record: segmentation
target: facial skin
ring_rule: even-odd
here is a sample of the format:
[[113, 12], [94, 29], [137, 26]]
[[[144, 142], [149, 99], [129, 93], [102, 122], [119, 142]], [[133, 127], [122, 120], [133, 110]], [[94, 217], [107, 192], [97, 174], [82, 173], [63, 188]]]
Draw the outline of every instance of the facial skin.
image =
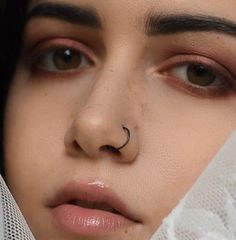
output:
[[[149, 239], [160, 225], [162, 220], [178, 203], [213, 157], [235, 127], [236, 121], [236, 36], [219, 31], [171, 31], [167, 34], [156, 31], [156, 34], [145, 34], [145, 20], [152, 15], [160, 16], [178, 15], [222, 17], [227, 16], [227, 21], [236, 22], [235, 10], [236, 4], [234, 0], [223, 1], [219, 0], [200, 1], [188, 0], [118, 0], [57, 0], [50, 3], [64, 4], [76, 7], [93, 8], [101, 20], [101, 26], [89, 26], [52, 17], [32, 17], [26, 26], [22, 51], [13, 81], [8, 101], [5, 123], [5, 158], [7, 182], [27, 220], [37, 240], [124, 239], [135, 239], [140, 240]], [[114, 192], [125, 204], [130, 213], [138, 220], [129, 226], [99, 237], [89, 237], [75, 235], [58, 226], [54, 221], [52, 211], [48, 203], [62, 186], [72, 181], [86, 183], [101, 182]], [[79, 58], [78, 53], [68, 65], [63, 65], [63, 59], [54, 51], [59, 48], [70, 49], [82, 54], [82, 62], [75, 68]], [[202, 87], [190, 82], [186, 73], [196, 73], [191, 67], [195, 63], [199, 69], [203, 66], [206, 74], [197, 76], [197, 80], [216, 79]], [[105, 149], [106, 145], [119, 146], [125, 143], [126, 135], [121, 126], [127, 126], [131, 132], [130, 143], [117, 154]], [[41, 4], [49, 1], [30, 1], [29, 11]], [[67, 71], [57, 68], [66, 67]]]

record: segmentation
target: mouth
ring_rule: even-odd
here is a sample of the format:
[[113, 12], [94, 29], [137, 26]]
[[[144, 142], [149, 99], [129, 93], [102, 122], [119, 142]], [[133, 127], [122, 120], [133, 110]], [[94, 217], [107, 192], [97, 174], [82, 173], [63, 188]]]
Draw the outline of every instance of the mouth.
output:
[[61, 189], [56, 195], [50, 204], [50, 208], [52, 209], [54, 219], [59, 227], [68, 232], [81, 236], [95, 236], [106, 235], [112, 232], [115, 232], [122, 228], [131, 226], [140, 223], [130, 212], [122, 200], [114, 193], [109, 189], [103, 186], [94, 184], [87, 184], [72, 182]]
[[91, 209], [104, 211], [119, 215], [123, 215], [121, 213], [114, 208], [109, 205], [108, 203], [100, 202], [93, 202], [85, 201], [77, 199], [75, 199], [68, 202], [68, 204], [69, 204], [80, 207], [88, 209]]

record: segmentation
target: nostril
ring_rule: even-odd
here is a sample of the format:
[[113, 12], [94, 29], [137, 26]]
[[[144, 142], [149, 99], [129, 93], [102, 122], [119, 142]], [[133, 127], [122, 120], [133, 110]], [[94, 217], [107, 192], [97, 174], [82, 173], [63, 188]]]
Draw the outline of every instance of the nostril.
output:
[[77, 150], [81, 150], [81, 148], [79, 144], [78, 145], [77, 141], [73, 141], [73, 143], [72, 144], [74, 149]]
[[102, 146], [100, 149], [104, 151], [108, 151], [114, 153], [118, 155], [119, 154], [120, 156], [121, 153], [118, 149], [110, 145], [104, 145], [106, 146]]
[[120, 152], [118, 149], [110, 145], [107, 145], [105, 146], [107, 150], [112, 152], [116, 153]]

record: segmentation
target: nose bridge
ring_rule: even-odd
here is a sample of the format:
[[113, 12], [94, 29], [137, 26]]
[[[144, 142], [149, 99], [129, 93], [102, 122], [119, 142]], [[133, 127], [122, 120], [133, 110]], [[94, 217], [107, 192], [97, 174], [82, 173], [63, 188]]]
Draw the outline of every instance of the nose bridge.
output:
[[110, 68], [108, 68], [108, 69], [102, 72], [94, 84], [86, 103], [85, 102], [84, 110], [89, 109], [95, 111], [96, 109], [101, 113], [99, 114], [105, 113], [103, 114], [107, 113], [111, 114], [112, 113], [114, 109], [118, 110], [122, 105], [122, 109], [123, 108], [127, 98], [127, 87], [128, 85], [127, 78], [122, 77], [118, 76], [116, 72]]
[[118, 110], [125, 111], [125, 107], [128, 107], [129, 104], [132, 104], [132, 92], [133, 94], [136, 79], [135, 76], [135, 61], [130, 58], [128, 59], [130, 49], [124, 48], [117, 48], [113, 47], [114, 50], [107, 56], [107, 60], [98, 74], [87, 100], [84, 106], [83, 105], [83, 110], [89, 109], [94, 111], [98, 110], [100, 114], [104, 113], [109, 115], [114, 114], [114, 110], [118, 114]]

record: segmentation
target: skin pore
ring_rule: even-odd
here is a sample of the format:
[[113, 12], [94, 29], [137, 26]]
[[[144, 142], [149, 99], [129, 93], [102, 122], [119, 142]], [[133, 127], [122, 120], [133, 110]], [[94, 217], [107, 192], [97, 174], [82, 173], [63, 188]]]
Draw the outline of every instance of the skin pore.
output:
[[[149, 239], [160, 225], [163, 219], [176, 205], [188, 190], [236, 126], [236, 31], [235, 0], [228, 0], [226, 5], [222, 0], [197, 1], [193, 0], [69, 0], [36, 0], [30, 1], [28, 20], [25, 29], [22, 49], [8, 99], [5, 122], [5, 157], [6, 179], [11, 190], [37, 240], [75, 240], [97, 239], [122, 240], [135, 239], [140, 240]], [[79, 235], [59, 226], [55, 220], [50, 203], [59, 190], [70, 182], [83, 183], [100, 183], [113, 192], [121, 199], [134, 221], [124, 227], [100, 236]], [[122, 126], [128, 127], [131, 133], [130, 143], [117, 154], [107, 149], [106, 145], [119, 146], [125, 142], [127, 136]]]

